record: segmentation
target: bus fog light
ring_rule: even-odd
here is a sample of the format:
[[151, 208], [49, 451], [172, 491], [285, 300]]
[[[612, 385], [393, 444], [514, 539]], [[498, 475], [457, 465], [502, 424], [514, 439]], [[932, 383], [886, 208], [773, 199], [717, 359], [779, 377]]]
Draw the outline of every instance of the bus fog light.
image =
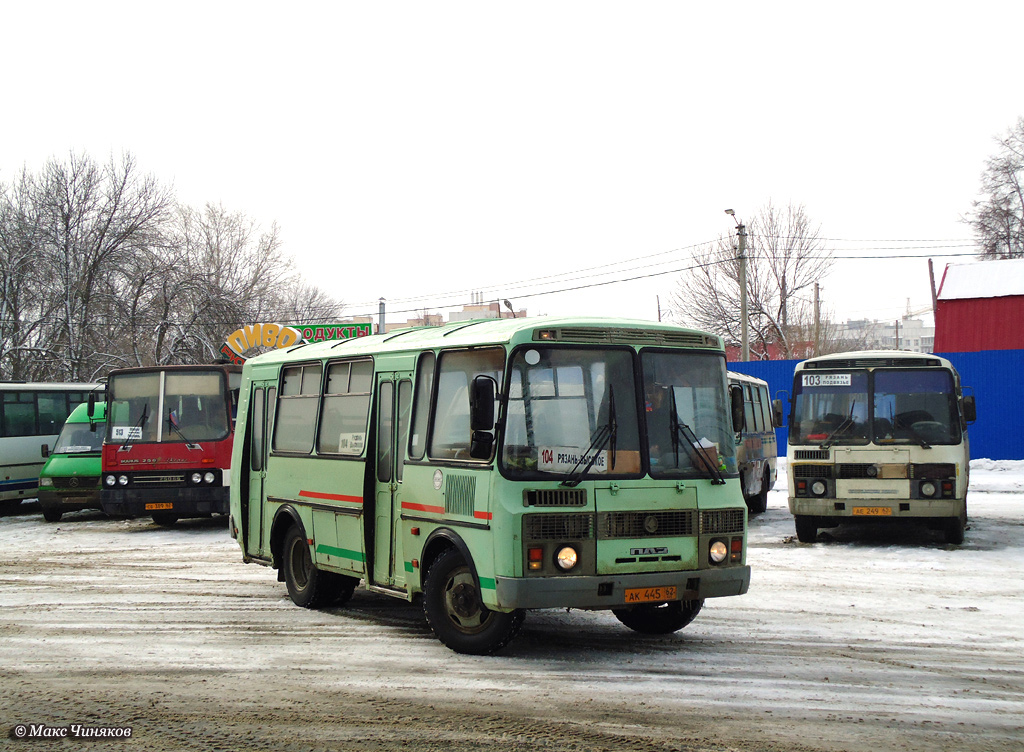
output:
[[710, 560], [714, 563], [721, 563], [729, 556], [729, 550], [724, 541], [716, 540], [710, 544], [709, 554]]
[[930, 481], [921, 482], [920, 489], [921, 495], [925, 497], [934, 497], [937, 492], [936, 484]]
[[556, 555], [556, 564], [564, 571], [568, 571], [574, 568], [578, 562], [578, 553], [572, 546], [567, 546], [560, 549]]
[[106, 476], [104, 481], [106, 485], [111, 487], [115, 485], [117, 479], [112, 475]]
[[215, 479], [215, 475], [212, 471], [207, 471], [203, 476], [203, 480], [206, 484], [210, 484], [214, 483]]
[[117, 478], [117, 483], [122, 486], [128, 486], [128, 478], [126, 475], [122, 475]]
[[197, 485], [202, 482], [202, 474], [198, 472], [194, 472], [190, 478], [192, 483]]
[[827, 489], [827, 485], [824, 481], [820, 480], [816, 480], [811, 484], [810, 489], [812, 494], [816, 496], [822, 496], [826, 493]]

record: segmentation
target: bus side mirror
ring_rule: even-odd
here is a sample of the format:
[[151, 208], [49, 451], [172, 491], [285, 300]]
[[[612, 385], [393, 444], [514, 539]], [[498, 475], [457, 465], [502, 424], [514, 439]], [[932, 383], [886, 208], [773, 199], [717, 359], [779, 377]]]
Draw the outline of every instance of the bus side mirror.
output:
[[495, 412], [494, 408], [497, 391], [497, 383], [491, 376], [479, 375], [472, 381], [470, 399], [470, 416], [471, 430], [470, 457], [474, 459], [490, 459], [493, 447], [494, 437], [492, 431], [495, 420]]
[[738, 385], [732, 385], [730, 389], [731, 411], [734, 433], [738, 433], [742, 431], [744, 424], [744, 400], [742, 387]]
[[497, 392], [497, 383], [491, 376], [479, 375], [473, 380], [470, 398], [470, 409], [471, 431], [489, 431], [493, 428], [495, 420], [494, 406]]
[[775, 399], [772, 404], [773, 410], [772, 415], [773, 423], [773, 427], [778, 428], [783, 426], [783, 403], [781, 399]]
[[963, 410], [964, 418], [967, 423], [973, 423], [976, 419], [976, 407], [974, 395], [968, 395], [963, 397]]
[[48, 444], [41, 444], [41, 455], [43, 459], [48, 458], [50, 453], [49, 449]]
[[92, 419], [95, 413], [96, 402], [96, 398], [94, 393], [89, 393], [87, 400], [87, 414], [90, 419]]

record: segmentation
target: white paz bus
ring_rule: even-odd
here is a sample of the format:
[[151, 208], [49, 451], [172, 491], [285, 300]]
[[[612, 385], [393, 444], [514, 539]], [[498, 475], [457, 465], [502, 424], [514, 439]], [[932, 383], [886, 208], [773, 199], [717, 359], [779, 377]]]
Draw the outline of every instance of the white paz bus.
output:
[[[962, 543], [966, 523], [969, 462], [967, 425], [975, 419], [974, 395], [963, 395], [959, 375], [949, 361], [939, 356], [899, 351], [862, 351], [819, 356], [797, 364], [790, 403], [788, 454], [789, 507], [794, 516], [797, 536], [801, 542], [815, 542], [819, 528], [835, 527], [844, 521], [914, 519], [942, 529], [947, 543]], [[782, 402], [775, 400], [777, 419], [781, 417]]]

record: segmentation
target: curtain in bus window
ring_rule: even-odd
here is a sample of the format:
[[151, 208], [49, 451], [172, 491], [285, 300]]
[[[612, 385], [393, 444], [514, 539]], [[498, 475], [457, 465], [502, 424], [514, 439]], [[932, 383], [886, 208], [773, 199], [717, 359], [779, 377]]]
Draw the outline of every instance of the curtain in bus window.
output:
[[322, 366], [318, 363], [309, 365], [282, 368], [282, 383], [274, 432], [273, 447], [275, 451], [307, 453], [312, 452], [315, 436], [317, 409], [319, 400]]
[[10, 392], [3, 392], [3, 436], [8, 437], [38, 435], [34, 393], [14, 391]]
[[322, 415], [317, 447], [318, 452], [360, 456], [365, 448], [367, 423], [369, 411], [373, 367], [371, 361], [332, 363], [328, 367]]
[[430, 445], [430, 457], [445, 459], [469, 459], [469, 450], [471, 437], [469, 408], [470, 384], [477, 375], [486, 375], [495, 379], [498, 384], [503, 384], [504, 362], [504, 349], [495, 349], [445, 352], [441, 354], [437, 391], [437, 400], [433, 423], [433, 430]]
[[218, 371], [188, 372], [166, 372], [165, 388], [162, 441], [192, 442], [224, 439], [230, 431], [228, 407], [224, 391], [225, 387], [222, 374]]
[[37, 396], [40, 434], [58, 434], [69, 414], [67, 395], [59, 392], [40, 392]]

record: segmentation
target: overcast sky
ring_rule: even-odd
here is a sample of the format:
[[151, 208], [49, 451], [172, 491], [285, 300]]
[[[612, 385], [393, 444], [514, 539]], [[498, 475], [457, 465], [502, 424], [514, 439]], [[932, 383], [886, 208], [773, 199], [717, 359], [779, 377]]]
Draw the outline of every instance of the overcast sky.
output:
[[[961, 220], [977, 196], [982, 163], [1024, 110], [1019, 41], [1024, 2], [711, 3], [619, 2], [108, 3], [27, 3], [2, 0], [5, 111], [0, 119], [0, 180], [9, 181], [23, 164], [37, 171], [48, 158], [81, 151], [101, 161], [129, 150], [143, 169], [174, 185], [179, 198], [198, 207], [209, 200], [281, 227], [286, 248], [306, 276], [349, 304], [349, 313], [375, 313], [380, 296], [388, 300], [389, 322], [469, 301], [472, 289], [537, 314], [599, 314], [654, 319], [665, 309], [693, 247], [734, 229], [726, 207], [745, 220], [767, 204], [801, 203], [841, 259], [822, 285], [822, 303], [840, 318], [891, 319], [931, 304], [926, 256], [935, 257], [937, 270], [971, 250], [971, 234]], [[645, 274], [643, 280], [537, 295]]]

